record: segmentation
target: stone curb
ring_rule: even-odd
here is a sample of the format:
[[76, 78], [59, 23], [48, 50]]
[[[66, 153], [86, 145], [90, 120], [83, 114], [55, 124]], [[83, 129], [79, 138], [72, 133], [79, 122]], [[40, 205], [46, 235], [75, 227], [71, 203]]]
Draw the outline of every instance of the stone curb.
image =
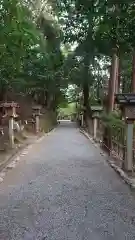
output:
[[[131, 178], [119, 167], [115, 164], [113, 160], [109, 159], [107, 159], [108, 164], [117, 172], [124, 181], [126, 183], [132, 188], [135, 188], [135, 179]], [[100, 148], [99, 144], [96, 144], [92, 137], [90, 137], [90, 135], [85, 131], [81, 129], [80, 128], [80, 132], [92, 142], [92, 145], [93, 143], [95, 147], [99, 147]], [[104, 152], [99, 153], [103, 156], [109, 156]]]
[[26, 143], [22, 144], [22, 145], [17, 147], [14, 149], [13, 150], [11, 153], [7, 154], [7, 156], [5, 158], [4, 163], [0, 165], [0, 172], [3, 171], [4, 168], [6, 168], [7, 164], [11, 162], [16, 155], [18, 154], [29, 145], [32, 144], [30, 143], [31, 144]]

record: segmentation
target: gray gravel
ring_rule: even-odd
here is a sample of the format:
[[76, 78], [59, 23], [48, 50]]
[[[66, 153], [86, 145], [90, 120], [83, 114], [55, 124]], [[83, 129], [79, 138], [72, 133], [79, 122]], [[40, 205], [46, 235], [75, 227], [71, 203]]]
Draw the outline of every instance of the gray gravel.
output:
[[0, 185], [0, 240], [55, 240], [104, 240], [106, 239], [125, 240], [135, 239], [135, 198], [129, 187], [125, 185], [119, 177], [108, 165], [104, 159], [100, 154], [100, 150], [94, 147], [79, 131], [72, 123], [62, 123], [58, 128], [40, 141], [35, 144], [21, 155], [20, 161], [16, 167], [8, 172], [4, 180]]

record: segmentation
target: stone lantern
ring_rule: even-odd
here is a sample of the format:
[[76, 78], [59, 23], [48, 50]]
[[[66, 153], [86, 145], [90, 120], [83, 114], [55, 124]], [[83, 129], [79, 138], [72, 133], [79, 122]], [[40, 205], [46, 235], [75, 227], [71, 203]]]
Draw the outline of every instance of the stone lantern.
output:
[[97, 136], [97, 132], [98, 120], [100, 116], [100, 114], [103, 110], [103, 107], [101, 106], [91, 106], [92, 115], [93, 121], [93, 136], [95, 140]]
[[11, 102], [4, 102], [6, 103], [2, 103], [0, 106], [1, 107], [5, 110], [5, 115], [2, 117], [8, 117], [6, 116], [14, 118], [18, 117], [18, 115], [16, 113], [16, 109], [18, 106], [18, 104], [14, 102], [9, 103]]
[[34, 106], [32, 107], [33, 113], [34, 118], [35, 116], [35, 130], [38, 135], [40, 128], [40, 123], [39, 118], [41, 114], [41, 106], [39, 105]]
[[115, 103], [121, 105], [119, 106], [123, 109], [123, 113], [125, 121], [127, 125], [126, 139], [126, 143], [127, 151], [126, 156], [124, 160], [124, 169], [128, 171], [132, 171], [133, 167], [133, 132], [133, 128], [135, 117], [135, 94], [131, 93], [126, 94], [124, 93], [122, 94], [115, 94]]
[[14, 119], [18, 117], [18, 115], [16, 113], [16, 108], [20, 106], [17, 103], [13, 102], [4, 102], [6, 103], [2, 103], [0, 106], [2, 108], [5, 110], [5, 114], [4, 114], [3, 118], [7, 117], [9, 120], [9, 135], [10, 147], [13, 148], [14, 146]]

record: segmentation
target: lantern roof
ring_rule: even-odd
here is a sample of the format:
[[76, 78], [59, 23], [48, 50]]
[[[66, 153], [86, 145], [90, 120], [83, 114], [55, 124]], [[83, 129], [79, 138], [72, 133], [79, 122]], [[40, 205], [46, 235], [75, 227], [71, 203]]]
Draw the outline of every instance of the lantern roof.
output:
[[135, 105], [135, 93], [124, 93], [120, 94], [115, 94], [115, 103], [123, 105]]

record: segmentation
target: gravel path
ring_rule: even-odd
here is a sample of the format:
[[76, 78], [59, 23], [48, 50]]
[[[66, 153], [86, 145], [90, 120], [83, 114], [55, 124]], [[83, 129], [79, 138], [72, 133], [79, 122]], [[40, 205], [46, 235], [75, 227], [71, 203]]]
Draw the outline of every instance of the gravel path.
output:
[[104, 240], [108, 239], [121, 240], [126, 240], [135, 239], [135, 198], [128, 186], [124, 184], [117, 174], [110, 168], [104, 159], [100, 154], [100, 150], [94, 147], [79, 131], [72, 123], [62, 123], [58, 128], [40, 141], [35, 144], [21, 155], [20, 161], [16, 167], [8, 172], [3, 183], [0, 184], [0, 240], [92, 240]]

